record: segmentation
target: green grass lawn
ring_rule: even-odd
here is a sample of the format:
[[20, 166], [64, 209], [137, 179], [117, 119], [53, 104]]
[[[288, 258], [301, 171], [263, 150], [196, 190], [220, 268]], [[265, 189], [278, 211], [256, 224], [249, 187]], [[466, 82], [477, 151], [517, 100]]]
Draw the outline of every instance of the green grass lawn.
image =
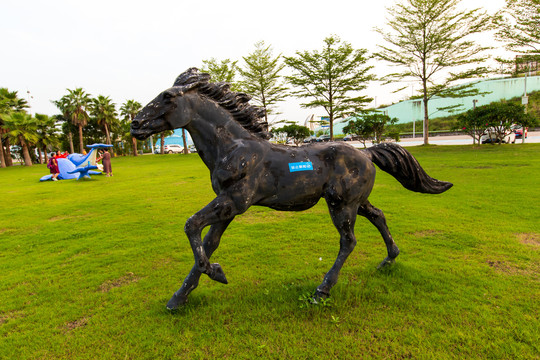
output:
[[207, 169], [196, 154], [113, 158], [114, 177], [95, 176], [85, 181], [38, 182], [48, 171], [44, 165], [0, 169], [0, 359], [256, 359], [380, 359], [385, 358], [446, 359], [540, 359], [540, 144], [499, 146], [438, 146], [410, 148], [430, 176], [455, 183], [453, 188], [440, 196], [409, 192], [388, 174], [379, 171], [370, 201], [385, 212], [389, 228], [402, 252], [393, 267], [377, 272], [376, 266], [387, 254], [380, 233], [365, 219], [359, 216], [356, 226], [358, 245], [345, 264], [330, 301], [321, 305], [308, 305], [305, 300], [334, 262], [339, 246], [338, 234], [331, 222], [324, 200], [308, 211], [289, 214], [255, 206], [231, 224], [212, 260], [222, 265], [230, 284], [224, 286], [203, 276], [187, 305], [175, 313], [166, 312], [165, 305], [193, 265], [193, 254], [183, 230], [185, 220], [213, 198]]

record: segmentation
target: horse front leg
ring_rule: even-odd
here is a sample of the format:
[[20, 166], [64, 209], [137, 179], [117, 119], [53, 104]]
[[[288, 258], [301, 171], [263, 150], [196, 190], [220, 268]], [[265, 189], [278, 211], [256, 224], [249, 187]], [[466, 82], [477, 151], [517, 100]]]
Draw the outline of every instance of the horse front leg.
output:
[[229, 197], [225, 195], [220, 195], [201, 210], [189, 218], [186, 223], [184, 229], [193, 251], [195, 260], [195, 268], [200, 272], [206, 274], [213, 280], [226, 284], [227, 282], [224, 272], [219, 264], [210, 264], [209, 257], [205, 251], [201, 238], [201, 232], [206, 226], [224, 222], [230, 222], [239, 212], [233, 200]]
[[[172, 310], [177, 309], [180, 305], [184, 305], [187, 301], [188, 296], [198, 285], [202, 272], [200, 272], [197, 265], [194, 265], [187, 277], [185, 279], [180, 289], [176, 292], [173, 295], [167, 304], [167, 309]], [[208, 259], [209, 259], [218, 246], [222, 235], [232, 220], [232, 219], [226, 221], [220, 222], [211, 226], [204, 239], [203, 245], [204, 251]]]

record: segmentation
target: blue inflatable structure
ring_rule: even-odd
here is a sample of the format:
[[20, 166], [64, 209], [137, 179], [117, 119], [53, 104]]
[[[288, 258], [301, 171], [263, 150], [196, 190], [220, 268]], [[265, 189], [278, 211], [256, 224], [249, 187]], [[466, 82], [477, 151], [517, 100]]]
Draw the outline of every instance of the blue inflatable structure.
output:
[[[96, 161], [96, 154], [98, 149], [103, 148], [112, 147], [112, 145], [102, 144], [93, 144], [86, 146], [91, 149], [87, 155], [76, 153], [68, 155], [67, 158], [59, 158], [57, 159], [59, 170], [58, 180], [76, 179], [78, 180], [85, 177], [90, 177], [90, 175], [101, 175], [102, 173], [98, 171], [92, 171], [98, 168]], [[48, 174], [40, 178], [40, 181], [52, 180], [52, 174]]]

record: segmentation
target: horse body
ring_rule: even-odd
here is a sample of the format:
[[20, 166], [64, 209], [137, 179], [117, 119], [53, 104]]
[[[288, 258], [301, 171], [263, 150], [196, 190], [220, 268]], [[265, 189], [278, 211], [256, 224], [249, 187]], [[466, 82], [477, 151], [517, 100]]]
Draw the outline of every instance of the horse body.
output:
[[[216, 195], [215, 199], [187, 220], [185, 229], [195, 257], [195, 266], [166, 306], [172, 310], [185, 303], [190, 292], [197, 287], [200, 276], [204, 273], [216, 281], [228, 283], [220, 264], [209, 262], [209, 258], [218, 247], [221, 236], [235, 216], [243, 213], [252, 205], [265, 206], [276, 210], [301, 211], [312, 207], [323, 197], [327, 203], [332, 220], [340, 235], [340, 248], [336, 261], [316, 291], [315, 298], [329, 296], [330, 289], [335, 285], [340, 270], [356, 243], [354, 228], [357, 214], [364, 216], [378, 228], [387, 246], [388, 255], [380, 266], [392, 263], [399, 253], [387, 227], [383, 212], [369, 204], [368, 198], [375, 180], [375, 164], [393, 175], [409, 190], [439, 194], [453, 185], [430, 178], [407, 151], [396, 145], [386, 145], [360, 150], [343, 143], [313, 144], [296, 148], [273, 144], [265, 140], [267, 124], [258, 121], [262, 114], [259, 109], [248, 104], [249, 98], [244, 95], [230, 92], [226, 85], [208, 83], [208, 74], [199, 74], [196, 69], [190, 69], [178, 77], [174, 86], [160, 94], [139, 113], [132, 123], [132, 135], [142, 140], [156, 132], [182, 127], [189, 131], [201, 158], [210, 171], [212, 187]], [[207, 225], [210, 229], [202, 242], [201, 232]]]

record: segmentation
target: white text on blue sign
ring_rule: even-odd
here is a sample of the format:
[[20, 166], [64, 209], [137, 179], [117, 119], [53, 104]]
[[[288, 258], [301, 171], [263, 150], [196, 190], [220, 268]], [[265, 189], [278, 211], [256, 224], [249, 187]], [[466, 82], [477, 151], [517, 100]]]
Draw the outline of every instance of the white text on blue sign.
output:
[[290, 172], [305, 171], [311, 171], [313, 170], [313, 166], [312, 162], [298, 162], [296, 163], [289, 163], [289, 168]]

